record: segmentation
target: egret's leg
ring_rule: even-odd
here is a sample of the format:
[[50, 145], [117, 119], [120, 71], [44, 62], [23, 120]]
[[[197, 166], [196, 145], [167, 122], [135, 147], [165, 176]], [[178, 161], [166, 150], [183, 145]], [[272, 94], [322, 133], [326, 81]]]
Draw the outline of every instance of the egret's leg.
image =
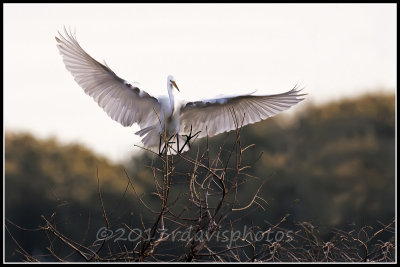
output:
[[192, 135], [192, 125], [191, 128], [189, 135], [184, 135], [186, 136], [186, 140], [179, 153], [181, 153], [181, 152], [187, 144], [188, 145], [190, 149], [190, 140], [198, 135], [201, 131], [198, 131], [196, 134]]
[[192, 136], [193, 135], [187, 136], [187, 138], [185, 145], [187, 142], [187, 144], [189, 147], [190, 149], [190, 140], [198, 135], [201, 131], [199, 131], [196, 133]]
[[188, 139], [187, 138], [185, 142], [179, 151], [177, 152], [181, 153], [182, 153], [182, 152], [184, 148], [188, 143]]
[[160, 153], [158, 153], [160, 157], [162, 155], [161, 146], [162, 137], [160, 134], [159, 146], [159, 150], [158, 148], [159, 152]]
[[169, 145], [169, 141], [171, 138], [164, 144], [162, 150], [160, 151], [162, 144], [162, 137], [160, 134], [160, 139], [159, 152], [159, 156], [160, 156], [165, 152], [163, 151], [168, 151], [166, 150], [167, 148], [168, 143]]
[[[185, 135], [186, 137], [185, 143], [184, 144], [180, 150], [179, 153], [181, 153], [184, 148], [188, 143], [189, 142], [192, 131], [192, 127], [191, 125], [191, 129], [188, 137], [188, 135]], [[190, 144], [189, 147], [190, 149]]]
[[179, 150], [179, 134], [176, 134], [177, 142], [177, 149], [178, 153], [181, 153], [181, 150]]

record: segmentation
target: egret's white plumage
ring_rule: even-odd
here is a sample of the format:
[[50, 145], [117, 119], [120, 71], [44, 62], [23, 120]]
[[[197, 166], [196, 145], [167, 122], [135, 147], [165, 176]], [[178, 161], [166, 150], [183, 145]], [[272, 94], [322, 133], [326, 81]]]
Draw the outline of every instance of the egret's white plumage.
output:
[[[135, 133], [142, 137], [142, 142], [145, 147], [159, 153], [160, 145], [160, 137], [165, 133], [168, 140], [173, 144], [170, 153], [174, 153], [179, 150], [178, 144], [183, 145], [187, 139], [186, 135], [199, 132], [198, 137], [212, 136], [236, 129], [237, 125], [243, 126], [264, 120], [281, 112], [302, 101], [300, 91], [296, 88], [284, 93], [271, 95], [257, 96], [251, 94], [217, 98], [193, 102], [176, 102], [174, 98], [174, 88], [178, 89], [173, 76], [169, 75], [167, 79], [168, 96], [154, 97], [145, 92], [139, 83], [135, 82], [131, 84], [117, 76], [106, 64], [101, 64], [84, 51], [78, 43], [75, 36], [65, 30], [65, 37], [60, 33], [56, 39], [58, 48], [62, 56], [66, 67], [71, 73], [76, 81], [83, 89], [86, 94], [90, 95], [111, 118], [124, 126], [131, 126], [136, 122], [141, 130]], [[183, 151], [188, 150], [188, 146], [184, 146]]]

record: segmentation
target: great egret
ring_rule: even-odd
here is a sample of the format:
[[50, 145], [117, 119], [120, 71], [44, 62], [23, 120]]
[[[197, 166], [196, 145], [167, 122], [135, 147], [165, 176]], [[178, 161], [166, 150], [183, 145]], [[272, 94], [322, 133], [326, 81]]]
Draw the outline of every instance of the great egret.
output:
[[83, 50], [73, 35], [64, 28], [65, 37], [59, 31], [59, 38], [56, 37], [57, 45], [66, 67], [71, 73], [76, 81], [83, 89], [86, 94], [90, 95], [111, 118], [126, 127], [137, 123], [141, 130], [135, 133], [142, 137], [142, 142], [145, 147], [155, 152], [161, 153], [165, 149], [164, 140], [168, 140], [169, 153], [173, 154], [184, 151], [189, 149], [188, 141], [195, 135], [199, 138], [207, 136], [211, 137], [221, 133], [233, 130], [237, 127], [258, 122], [266, 119], [288, 109], [302, 100], [300, 92], [296, 87], [284, 93], [271, 95], [256, 96], [251, 94], [217, 98], [192, 102], [175, 102], [174, 95], [174, 88], [179, 91], [178, 87], [173, 76], [169, 75], [167, 79], [167, 86], [168, 96], [154, 97], [145, 92], [138, 82], [129, 83], [115, 74], [105, 63], [101, 64]]

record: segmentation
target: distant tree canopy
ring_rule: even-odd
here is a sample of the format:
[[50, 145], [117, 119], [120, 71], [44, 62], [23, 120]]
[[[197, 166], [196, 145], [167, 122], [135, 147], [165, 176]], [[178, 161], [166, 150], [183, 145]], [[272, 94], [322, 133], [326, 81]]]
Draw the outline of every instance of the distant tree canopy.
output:
[[[256, 144], [246, 150], [243, 158], [251, 167], [247, 173], [259, 178], [241, 186], [241, 201], [248, 202], [246, 192], [254, 192], [266, 180], [259, 195], [269, 203], [262, 215], [256, 212], [249, 215], [243, 223], [255, 223], [274, 222], [288, 214], [293, 222], [310, 221], [322, 228], [321, 233], [328, 233], [333, 227], [345, 229], [349, 225], [377, 225], [379, 221], [386, 222], [395, 216], [395, 96], [374, 94], [335, 102], [320, 106], [309, 106], [300, 114], [289, 120], [283, 114], [259, 123], [245, 127], [241, 130], [241, 143], [245, 146]], [[40, 215], [49, 217], [55, 212], [63, 218], [60, 224], [76, 238], [81, 237], [88, 225], [88, 216], [93, 229], [103, 222], [97, 187], [97, 170], [105, 206], [117, 217], [116, 222], [122, 223], [139, 224], [151, 216], [136, 206], [124, 169], [132, 179], [137, 193], [152, 198], [153, 185], [151, 165], [157, 167], [157, 158], [146, 152], [129, 160], [124, 164], [111, 164], [107, 159], [99, 157], [80, 145], [62, 145], [54, 139], [40, 140], [27, 133], [5, 133], [5, 217], [21, 227], [34, 228], [43, 224]], [[28, 252], [33, 253], [46, 242], [45, 237], [32, 238], [17, 229], [10, 229], [13, 235]], [[208, 146], [210, 153], [215, 153], [223, 143], [228, 148], [235, 135], [225, 133], [210, 139]], [[18, 259], [13, 241], [6, 234], [6, 259], [13, 260]], [[183, 192], [187, 186], [184, 175], [175, 177], [172, 183]], [[195, 154], [198, 148], [204, 150], [207, 141], [203, 139], [196, 142], [188, 153]], [[186, 165], [180, 164], [178, 173], [185, 173]], [[281, 119], [288, 122], [278, 124]]]

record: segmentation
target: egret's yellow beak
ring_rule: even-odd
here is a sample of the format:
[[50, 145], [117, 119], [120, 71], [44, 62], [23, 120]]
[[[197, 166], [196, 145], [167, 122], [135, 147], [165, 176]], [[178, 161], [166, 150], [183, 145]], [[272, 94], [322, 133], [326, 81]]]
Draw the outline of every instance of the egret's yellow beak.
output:
[[172, 85], [180, 92], [180, 91], [176, 83], [174, 82], [176, 81], [171, 81]]

